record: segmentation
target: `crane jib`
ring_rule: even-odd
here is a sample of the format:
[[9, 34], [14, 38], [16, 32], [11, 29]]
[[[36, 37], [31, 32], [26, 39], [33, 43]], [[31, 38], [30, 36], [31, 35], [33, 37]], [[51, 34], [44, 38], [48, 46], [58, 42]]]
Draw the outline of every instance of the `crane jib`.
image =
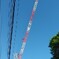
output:
[[30, 31], [32, 23], [32, 19], [36, 10], [38, 4], [38, 0], [36, 0], [34, 4], [34, 5], [31, 16], [30, 17], [30, 18], [27, 28], [25, 35], [23, 39], [22, 45], [20, 51], [18, 55], [18, 58], [16, 59], [23, 59], [21, 58], [22, 56], [26, 45], [26, 41], [28, 37], [28, 35]]

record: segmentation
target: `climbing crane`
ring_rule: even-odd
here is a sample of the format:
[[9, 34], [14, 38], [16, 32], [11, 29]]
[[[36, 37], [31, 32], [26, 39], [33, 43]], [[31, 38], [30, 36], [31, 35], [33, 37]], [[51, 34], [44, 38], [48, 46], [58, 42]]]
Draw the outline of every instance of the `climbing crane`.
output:
[[32, 23], [32, 19], [36, 10], [38, 4], [38, 0], [35, 0], [34, 6], [32, 12], [31, 16], [30, 17], [30, 18], [27, 29], [25, 35], [23, 39], [22, 45], [19, 53], [17, 55], [17, 52], [14, 56], [14, 59], [22, 59], [22, 57], [26, 44], [27, 39], [31, 28]]
[[11, 52], [12, 40], [13, 29], [14, 19], [15, 7], [16, 0], [12, 0], [12, 5], [11, 9], [10, 18], [11, 23], [10, 28], [9, 40], [8, 51], [8, 59], [10, 59]]

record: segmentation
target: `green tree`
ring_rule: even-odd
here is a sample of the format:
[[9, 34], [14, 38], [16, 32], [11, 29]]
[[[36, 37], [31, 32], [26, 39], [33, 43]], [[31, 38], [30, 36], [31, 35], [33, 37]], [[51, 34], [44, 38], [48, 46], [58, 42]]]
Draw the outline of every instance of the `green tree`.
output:
[[53, 57], [50, 59], [59, 59], [59, 31], [58, 34], [51, 38], [49, 45], [51, 53]]

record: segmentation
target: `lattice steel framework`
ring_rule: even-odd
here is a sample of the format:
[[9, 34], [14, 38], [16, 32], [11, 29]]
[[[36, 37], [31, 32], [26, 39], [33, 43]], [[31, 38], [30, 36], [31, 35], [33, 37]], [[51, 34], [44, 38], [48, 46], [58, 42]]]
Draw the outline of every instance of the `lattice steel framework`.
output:
[[11, 52], [12, 40], [13, 28], [14, 20], [15, 8], [16, 0], [11, 0], [12, 4], [10, 11], [11, 11], [10, 14], [10, 23], [11, 21], [10, 26], [10, 30], [9, 35], [9, 39], [8, 52], [8, 59], [10, 59]]

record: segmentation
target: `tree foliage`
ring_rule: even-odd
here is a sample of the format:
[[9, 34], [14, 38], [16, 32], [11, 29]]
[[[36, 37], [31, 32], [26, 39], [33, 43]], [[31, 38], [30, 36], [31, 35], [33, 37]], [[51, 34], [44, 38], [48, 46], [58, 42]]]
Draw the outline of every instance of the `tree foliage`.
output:
[[49, 45], [51, 53], [53, 57], [50, 59], [59, 59], [59, 31], [58, 34], [51, 38]]

